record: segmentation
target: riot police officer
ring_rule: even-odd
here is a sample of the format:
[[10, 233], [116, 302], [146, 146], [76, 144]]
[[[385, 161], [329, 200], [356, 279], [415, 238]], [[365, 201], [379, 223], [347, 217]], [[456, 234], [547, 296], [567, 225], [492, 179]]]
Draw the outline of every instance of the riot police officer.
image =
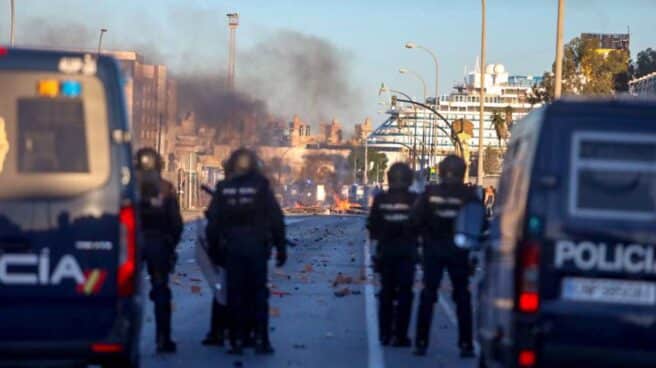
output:
[[454, 155], [448, 155], [438, 166], [439, 184], [429, 185], [419, 198], [412, 212], [412, 220], [418, 228], [422, 240], [423, 254], [423, 284], [418, 311], [415, 346], [415, 355], [425, 355], [428, 345], [434, 305], [437, 300], [439, 288], [444, 270], [448, 272], [453, 288], [452, 296], [456, 304], [458, 323], [458, 343], [462, 357], [474, 357], [472, 334], [472, 310], [469, 283], [470, 268], [468, 251], [455, 246], [453, 241], [454, 233], [454, 222], [463, 204], [473, 200], [478, 200], [474, 189], [463, 184], [466, 165], [463, 159]]
[[406, 163], [394, 163], [388, 172], [389, 191], [380, 193], [375, 197], [369, 217], [367, 226], [369, 230], [371, 239], [378, 241], [377, 258], [377, 268], [381, 276], [382, 285], [379, 297], [379, 322], [380, 340], [383, 345], [391, 344], [398, 347], [411, 347], [411, 341], [407, 335], [411, 314], [415, 265], [416, 264], [417, 236], [410, 222], [410, 212], [417, 197], [415, 193], [409, 191], [413, 178], [413, 172]]
[[225, 261], [227, 276], [228, 308], [231, 322], [230, 331], [231, 354], [242, 354], [244, 344], [252, 314], [255, 321], [255, 353], [264, 354], [274, 353], [268, 335], [268, 314], [267, 262], [271, 254], [270, 241], [276, 248], [277, 266], [282, 266], [286, 261], [285, 229], [283, 215], [267, 180], [258, 170], [258, 159], [254, 152], [242, 147], [231, 154], [227, 164], [232, 175], [227, 179], [218, 183], [215, 192], [216, 205], [210, 209], [207, 236], [211, 243], [222, 241], [225, 248]]
[[176, 352], [176, 345], [171, 339], [171, 305], [172, 295], [169, 285], [169, 275], [174, 269], [176, 257], [175, 249], [180, 239], [183, 229], [183, 221], [173, 185], [161, 177], [163, 162], [158, 153], [153, 148], [142, 148], [136, 154], [137, 180], [141, 191], [140, 206], [141, 224], [145, 241], [143, 252], [152, 287], [149, 296], [154, 304], [157, 352]]

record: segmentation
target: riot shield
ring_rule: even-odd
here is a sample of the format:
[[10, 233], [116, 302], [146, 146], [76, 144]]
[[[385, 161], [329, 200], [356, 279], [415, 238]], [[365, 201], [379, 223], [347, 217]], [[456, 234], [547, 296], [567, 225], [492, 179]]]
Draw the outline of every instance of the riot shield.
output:
[[207, 251], [207, 244], [203, 236], [199, 234], [195, 252], [196, 261], [210, 289], [214, 292], [214, 297], [219, 304], [223, 305], [227, 305], [227, 295], [226, 272], [224, 268], [213, 264]]
[[485, 207], [478, 201], [470, 201], [461, 208], [458, 216], [454, 224], [454, 242], [456, 246], [463, 249], [474, 250], [480, 248], [481, 243], [480, 239], [483, 230], [485, 218]]

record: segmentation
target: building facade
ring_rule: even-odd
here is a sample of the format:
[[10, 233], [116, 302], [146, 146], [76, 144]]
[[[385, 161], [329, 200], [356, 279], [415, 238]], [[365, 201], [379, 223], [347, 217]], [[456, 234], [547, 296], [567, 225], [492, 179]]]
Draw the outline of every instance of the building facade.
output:
[[125, 94], [127, 110], [133, 137], [133, 147], [137, 149], [143, 147], [152, 147], [163, 153], [167, 152], [166, 147], [167, 128], [177, 120], [177, 97], [176, 84], [168, 76], [167, 67], [163, 65], [154, 65], [145, 63], [142, 55], [132, 51], [110, 51], [105, 53], [112, 55], [119, 61], [125, 80]]

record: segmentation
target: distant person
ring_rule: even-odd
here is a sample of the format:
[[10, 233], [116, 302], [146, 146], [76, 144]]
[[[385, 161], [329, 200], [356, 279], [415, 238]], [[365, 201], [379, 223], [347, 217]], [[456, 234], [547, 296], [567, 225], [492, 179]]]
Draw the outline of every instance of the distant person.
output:
[[276, 247], [276, 266], [281, 267], [287, 260], [284, 218], [267, 179], [258, 171], [256, 154], [248, 149], [240, 148], [232, 153], [227, 164], [230, 176], [216, 185], [214, 204], [208, 213], [207, 239], [211, 244], [221, 240], [225, 247], [225, 263], [227, 275], [227, 294], [230, 323], [230, 332], [231, 354], [241, 355], [253, 316], [255, 321], [255, 351], [259, 354], [270, 354], [274, 352], [269, 339], [268, 328], [268, 319], [269, 315], [267, 279], [268, 275], [267, 264], [271, 255], [270, 242]]
[[457, 247], [454, 243], [454, 221], [463, 205], [469, 201], [480, 201], [476, 193], [476, 187], [463, 184], [466, 166], [463, 159], [454, 155], [449, 155], [439, 163], [439, 172], [440, 184], [429, 185], [417, 201], [412, 212], [412, 220], [421, 235], [423, 251], [423, 284], [418, 311], [414, 353], [421, 356], [426, 355], [430, 334], [434, 305], [438, 297], [438, 291], [444, 271], [448, 272], [453, 288], [452, 296], [456, 304], [458, 323], [458, 341], [461, 357], [474, 357], [472, 330], [472, 308], [469, 287], [470, 264], [468, 251]]
[[496, 199], [496, 192], [495, 188], [491, 185], [485, 189], [485, 195], [484, 204], [486, 209], [486, 213], [488, 217], [492, 215], [493, 214], [493, 210]]
[[172, 294], [169, 285], [169, 274], [174, 270], [176, 259], [175, 249], [180, 240], [183, 229], [183, 222], [174, 187], [171, 183], [161, 178], [161, 172], [163, 167], [162, 160], [158, 153], [152, 148], [143, 148], [138, 151], [136, 155], [137, 180], [140, 188], [141, 196], [140, 205], [141, 223], [145, 243], [143, 252], [152, 287], [149, 295], [154, 304], [156, 331], [156, 343], [158, 352], [169, 353], [176, 351], [176, 344], [171, 340]]
[[414, 273], [417, 256], [417, 233], [412, 229], [410, 221], [410, 212], [417, 197], [415, 193], [410, 192], [409, 188], [413, 180], [412, 170], [406, 163], [394, 163], [388, 172], [389, 191], [378, 193], [374, 200], [367, 224], [371, 239], [378, 241], [376, 267], [381, 276], [382, 285], [379, 297], [379, 327], [381, 344], [385, 346], [391, 344], [397, 347], [411, 347], [411, 341], [407, 334], [411, 315], [413, 296]]

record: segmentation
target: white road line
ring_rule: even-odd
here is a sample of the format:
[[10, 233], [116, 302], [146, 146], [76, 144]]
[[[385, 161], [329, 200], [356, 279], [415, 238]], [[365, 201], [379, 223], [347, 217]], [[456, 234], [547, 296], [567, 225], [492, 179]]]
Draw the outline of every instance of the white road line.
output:
[[[440, 292], [438, 297], [440, 306], [444, 311], [447, 317], [454, 326], [457, 326], [457, 319], [454, 312], [452, 307], [450, 305], [446, 300], [446, 296], [444, 293]], [[473, 343], [477, 356], [480, 352], [480, 345], [475, 339]]]
[[365, 306], [367, 326], [368, 348], [368, 368], [384, 368], [384, 355], [379, 340], [379, 332], [374, 284], [374, 275], [371, 267], [370, 246], [369, 241], [366, 241], [364, 245], [364, 262], [367, 281], [365, 288]]

